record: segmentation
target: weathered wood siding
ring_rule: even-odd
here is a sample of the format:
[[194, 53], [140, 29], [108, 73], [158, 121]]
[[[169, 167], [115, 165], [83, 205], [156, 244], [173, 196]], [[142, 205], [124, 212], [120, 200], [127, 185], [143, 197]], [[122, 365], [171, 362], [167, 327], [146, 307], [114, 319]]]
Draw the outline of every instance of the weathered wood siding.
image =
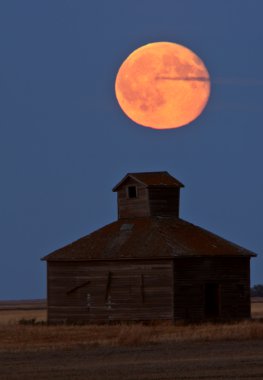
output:
[[171, 260], [140, 261], [130, 260], [112, 262], [108, 261], [100, 262], [48, 262], [48, 322], [53, 323], [78, 323], [119, 321], [132, 320], [172, 320], [173, 286], [173, 265]]
[[148, 188], [149, 199], [150, 215], [153, 216], [179, 216], [179, 199], [180, 189], [175, 187], [154, 186]]
[[220, 294], [220, 307], [219, 318], [227, 320], [230, 319], [250, 318], [250, 262], [249, 258], [237, 257], [239, 258], [222, 257], [202, 258], [182, 258], [174, 260], [174, 320], [186, 319], [195, 320], [205, 320], [205, 315], [204, 304], [205, 300], [204, 292], [205, 284], [210, 283], [219, 284]]
[[[180, 189], [175, 187], [163, 186], [151, 186], [147, 187], [132, 179], [128, 178], [119, 190], [118, 193], [118, 214], [119, 218], [141, 217], [150, 216], [179, 216], [179, 201]], [[137, 198], [128, 198], [128, 186], [136, 186], [137, 192]]]
[[[150, 214], [148, 198], [148, 189], [143, 185], [138, 182], [128, 178], [118, 192], [118, 218], [142, 217], [149, 216]], [[127, 190], [128, 186], [136, 186], [137, 190], [137, 198], [129, 198]]]

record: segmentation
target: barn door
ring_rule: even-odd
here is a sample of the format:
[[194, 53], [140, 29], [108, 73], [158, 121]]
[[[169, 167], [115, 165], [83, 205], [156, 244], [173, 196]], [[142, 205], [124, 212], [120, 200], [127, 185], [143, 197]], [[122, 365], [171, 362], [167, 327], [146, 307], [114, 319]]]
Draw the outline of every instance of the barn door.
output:
[[220, 313], [220, 285], [216, 283], [206, 283], [204, 289], [204, 309], [205, 317], [208, 318], [214, 318], [219, 317]]

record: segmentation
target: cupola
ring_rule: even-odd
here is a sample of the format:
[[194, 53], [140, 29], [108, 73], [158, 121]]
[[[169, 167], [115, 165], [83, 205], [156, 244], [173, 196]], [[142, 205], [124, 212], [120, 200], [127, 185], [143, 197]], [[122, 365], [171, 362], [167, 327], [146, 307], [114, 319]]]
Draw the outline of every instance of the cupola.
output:
[[112, 190], [117, 193], [118, 203], [118, 219], [127, 218], [157, 216], [164, 216], [179, 217], [180, 188], [185, 186], [166, 171], [161, 172], [152, 172], [128, 173]]

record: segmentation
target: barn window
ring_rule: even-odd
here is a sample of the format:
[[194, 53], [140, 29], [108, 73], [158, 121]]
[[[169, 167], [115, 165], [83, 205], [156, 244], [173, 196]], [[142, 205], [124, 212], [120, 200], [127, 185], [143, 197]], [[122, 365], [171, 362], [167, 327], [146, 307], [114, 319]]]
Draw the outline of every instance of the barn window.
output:
[[128, 186], [127, 193], [128, 191], [128, 198], [137, 198], [137, 190], [136, 186]]

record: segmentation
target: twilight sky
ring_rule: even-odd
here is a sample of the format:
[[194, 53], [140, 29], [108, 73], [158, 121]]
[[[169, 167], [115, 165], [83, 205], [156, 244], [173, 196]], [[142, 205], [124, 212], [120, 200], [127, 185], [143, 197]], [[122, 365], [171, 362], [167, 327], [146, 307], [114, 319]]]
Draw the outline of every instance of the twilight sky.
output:
[[[127, 172], [167, 170], [185, 184], [181, 197], [181, 217], [257, 253], [259, 258], [252, 259], [251, 284], [263, 283], [263, 236], [262, 225], [263, 203], [263, 149], [263, 51], [262, 0], [162, 0], [98, 0], [94, 1], [80, 0], [1, 0], [0, 5], [0, 165], [1, 185], [0, 212], [1, 242], [0, 299], [40, 298], [46, 296], [45, 265], [40, 258], [58, 248], [71, 242], [116, 219], [116, 195], [110, 190]], [[126, 117], [118, 106], [114, 92], [114, 84], [117, 71], [124, 59], [135, 49], [148, 42], [169, 41], [184, 45], [194, 51], [205, 63], [212, 79], [212, 90], [209, 102], [203, 114], [190, 125], [178, 129], [161, 131], [140, 127]]]

